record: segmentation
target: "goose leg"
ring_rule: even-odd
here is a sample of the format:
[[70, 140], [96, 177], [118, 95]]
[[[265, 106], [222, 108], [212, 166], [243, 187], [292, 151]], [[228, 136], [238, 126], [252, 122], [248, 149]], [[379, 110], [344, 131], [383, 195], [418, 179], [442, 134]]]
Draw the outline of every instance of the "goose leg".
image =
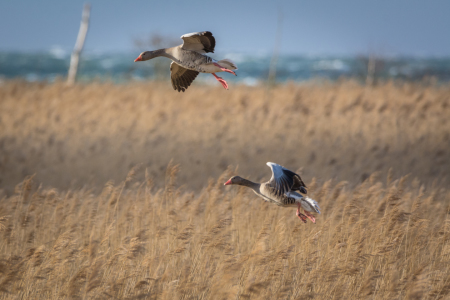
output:
[[300, 214], [300, 209], [301, 205], [299, 204], [298, 203], [298, 208], [296, 212], [296, 214], [305, 224], [306, 222], [306, 216], [301, 213]]
[[305, 210], [306, 217], [310, 219], [314, 224], [315, 222], [315, 217], [311, 214]]
[[236, 76], [237, 76], [235, 72], [233, 71], [222, 67], [218, 64], [216, 63], [212, 63], [216, 66], [219, 67], [222, 71], [230, 73]]
[[226, 90], [227, 88], [228, 90], [228, 85], [226, 81], [220, 77], [219, 77], [214, 73], [211, 74], [217, 79], [215, 80], [218, 80]]

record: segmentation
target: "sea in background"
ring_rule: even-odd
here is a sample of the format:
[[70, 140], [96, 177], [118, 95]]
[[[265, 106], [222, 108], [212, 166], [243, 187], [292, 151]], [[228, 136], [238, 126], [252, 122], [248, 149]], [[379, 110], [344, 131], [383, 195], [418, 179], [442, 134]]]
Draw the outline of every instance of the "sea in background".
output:
[[[379, 57], [370, 59], [366, 56], [317, 56], [295, 55], [279, 55], [276, 60], [276, 82], [292, 81], [299, 82], [311, 79], [324, 79], [333, 81], [343, 77], [365, 81], [370, 60], [372, 64], [372, 75], [377, 79], [395, 79], [411, 81], [415, 81], [432, 78], [439, 82], [450, 82], [450, 57], [439, 58], [427, 57]], [[170, 61], [164, 58], [157, 59], [144, 63], [133, 63], [134, 59], [138, 56], [139, 51], [130, 53], [83, 53], [79, 67], [78, 80], [86, 82], [92, 80], [111, 80], [115, 82], [139, 81], [153, 79], [160, 79], [168, 77]], [[54, 81], [57, 77], [66, 77], [70, 59], [70, 53], [53, 50], [48, 52], [31, 53], [17, 52], [0, 52], [0, 81], [5, 79], [22, 78], [28, 81]], [[237, 82], [248, 85], [255, 85], [268, 79], [272, 55], [262, 54], [226, 53], [217, 53], [210, 56], [214, 58], [228, 58], [233, 60], [239, 68], [237, 77], [227, 74], [222, 76], [228, 81]], [[210, 83], [215, 82], [213, 76], [198, 76], [197, 82]]]

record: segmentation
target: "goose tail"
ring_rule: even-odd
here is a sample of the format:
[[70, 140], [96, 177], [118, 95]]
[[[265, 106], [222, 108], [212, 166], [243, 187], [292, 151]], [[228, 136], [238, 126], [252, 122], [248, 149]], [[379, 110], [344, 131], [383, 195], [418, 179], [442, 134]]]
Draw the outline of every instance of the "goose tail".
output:
[[238, 70], [237, 66], [232, 60], [228, 59], [224, 59], [219, 61], [218, 60], [218, 64], [227, 69], [232, 70]]
[[321, 214], [320, 208], [318, 202], [313, 199], [306, 196], [305, 198], [304, 196], [304, 201], [308, 202], [308, 203], [315, 211], [317, 213]]

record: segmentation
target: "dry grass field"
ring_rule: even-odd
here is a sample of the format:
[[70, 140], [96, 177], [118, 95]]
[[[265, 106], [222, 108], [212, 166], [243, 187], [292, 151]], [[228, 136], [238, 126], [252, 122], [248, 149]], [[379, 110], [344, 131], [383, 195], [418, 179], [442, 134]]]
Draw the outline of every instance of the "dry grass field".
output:
[[[352, 82], [291, 84], [272, 88], [233, 86], [228, 92], [219, 87], [193, 86], [185, 93], [176, 93], [165, 83], [114, 85], [105, 82], [67, 87], [63, 84], [26, 83], [17, 81], [0, 84], [0, 299], [446, 299], [450, 297], [450, 117], [450, 87], [419, 83], [387, 83], [369, 88]], [[265, 202], [244, 188], [222, 186], [234, 173], [253, 180], [266, 180], [271, 176], [266, 161], [276, 162], [301, 173], [311, 197], [319, 202], [323, 213], [317, 217], [317, 224], [303, 224], [295, 215], [295, 208], [281, 208]]]

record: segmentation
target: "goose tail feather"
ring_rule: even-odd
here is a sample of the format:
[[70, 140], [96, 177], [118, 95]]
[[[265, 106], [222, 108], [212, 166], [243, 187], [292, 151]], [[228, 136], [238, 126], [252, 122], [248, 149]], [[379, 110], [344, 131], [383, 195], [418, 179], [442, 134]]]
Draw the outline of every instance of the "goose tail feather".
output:
[[218, 60], [218, 64], [227, 69], [232, 70], [238, 70], [237, 66], [232, 60], [228, 59], [224, 59], [219, 61]]
[[318, 213], [321, 214], [320, 208], [318, 202], [313, 199], [306, 196], [305, 198], [304, 196], [304, 200], [308, 202], [313, 209]]

